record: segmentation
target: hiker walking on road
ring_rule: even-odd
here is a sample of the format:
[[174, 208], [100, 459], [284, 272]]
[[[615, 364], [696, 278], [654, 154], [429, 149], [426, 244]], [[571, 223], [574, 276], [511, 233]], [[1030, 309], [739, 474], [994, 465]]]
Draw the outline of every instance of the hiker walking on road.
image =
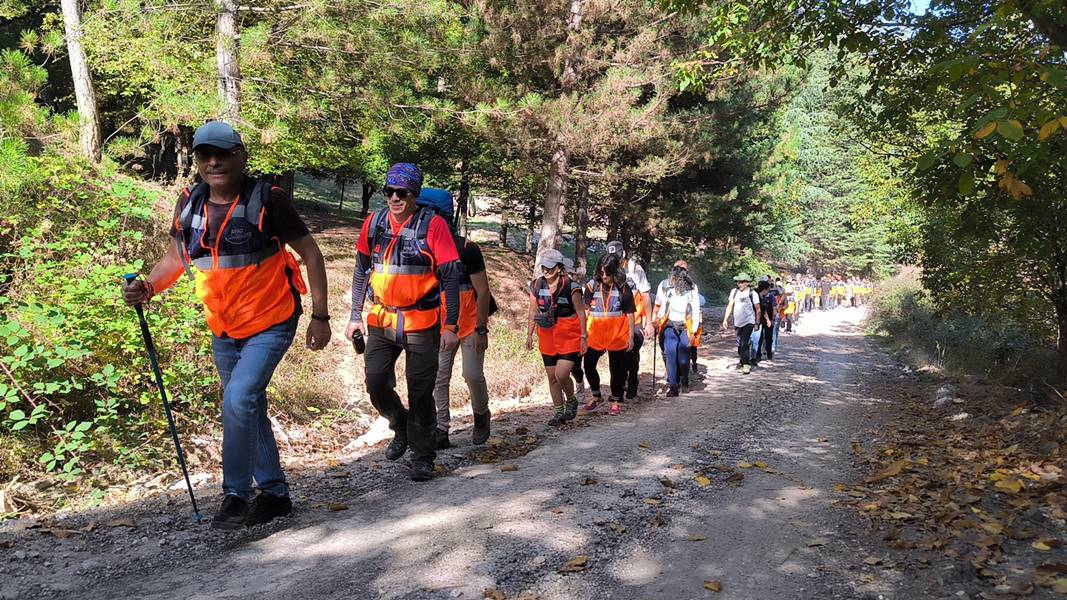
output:
[[750, 288], [751, 277], [747, 273], [743, 272], [735, 276], [734, 280], [737, 284], [737, 288], [731, 291], [728, 303], [721, 326], [725, 330], [732, 315], [739, 357], [739, 365], [743, 373], [748, 375], [751, 371], [752, 345], [752, 334], [754, 329], [762, 320], [758, 294]]
[[[417, 207], [416, 201], [422, 189], [423, 175], [417, 165], [399, 162], [388, 169], [383, 190], [387, 205], [364, 220], [359, 240], [352, 286], [352, 312], [346, 335], [350, 340], [357, 330], [366, 337], [365, 363], [366, 385], [373, 406], [388, 420], [394, 435], [384, 454], [388, 460], [399, 460], [410, 446], [412, 453], [411, 480], [428, 481], [434, 473], [436, 420], [434, 393], [441, 352], [454, 353], [459, 344], [458, 327], [460, 303], [447, 303], [442, 327], [441, 297], [459, 298], [462, 265], [449, 225], [429, 207]], [[404, 407], [395, 390], [395, 364], [402, 351], [406, 353], [406, 378], [408, 393], [408, 408]], [[373, 305], [364, 324], [361, 311], [369, 284], [373, 297]]]
[[635, 306], [634, 299], [617, 255], [605, 254], [598, 263], [594, 278], [584, 287], [584, 301], [587, 308], [587, 338], [588, 345], [583, 362], [592, 397], [583, 408], [587, 411], [595, 410], [602, 402], [600, 379], [597, 367], [600, 358], [607, 352], [609, 361], [610, 387], [609, 414], [618, 415], [621, 411], [619, 404], [622, 400], [631, 357], [629, 353], [634, 344], [634, 322]]
[[774, 317], [777, 313], [776, 306], [776, 293], [774, 287], [767, 281], [760, 281], [757, 286], [757, 293], [759, 298], [761, 318], [760, 325], [762, 333], [753, 350], [752, 364], [756, 367], [762, 359], [764, 351], [768, 360], [773, 360], [774, 352], [773, 344], [775, 325]]
[[[585, 377], [582, 360], [578, 360], [574, 365], [572, 369], [571, 375], [574, 381], [575, 389], [575, 397], [582, 405], [586, 399]], [[566, 257], [563, 258], [564, 271], [568, 278], [575, 282], [579, 282], [575, 267], [574, 261]]]
[[635, 320], [634, 343], [631, 350], [626, 382], [626, 399], [636, 398], [638, 386], [638, 377], [640, 366], [640, 354], [644, 341], [653, 339], [653, 306], [651, 296], [651, 287], [645, 271], [638, 262], [629, 258], [622, 243], [618, 240], [607, 243], [606, 253], [617, 255], [620, 259], [620, 265], [625, 271], [627, 282], [633, 292], [635, 304]]
[[538, 262], [542, 275], [530, 284], [530, 321], [528, 327], [527, 350], [533, 350], [533, 336], [536, 328], [538, 339], [538, 347], [543, 360], [555, 413], [547, 424], [555, 426], [563, 424], [575, 418], [578, 405], [571, 376], [572, 369], [587, 349], [582, 286], [569, 278], [564, 271], [564, 257], [558, 250], [549, 249], [542, 254]]
[[[484, 370], [485, 353], [488, 347], [488, 319], [490, 315], [492, 299], [483, 255], [478, 245], [456, 234], [454, 224], [454, 211], [451, 193], [444, 189], [424, 188], [416, 201], [417, 206], [430, 208], [448, 224], [460, 258], [458, 335], [460, 342], [458, 347], [440, 350], [437, 376], [433, 394], [436, 407], [435, 449], [449, 448], [450, 406], [450, 385], [457, 349], [462, 351], [462, 373], [469, 392], [473, 417], [472, 444], [483, 445], [490, 435], [489, 395]], [[446, 325], [449, 296], [442, 294], [441, 318], [442, 334]]]
[[679, 259], [673, 266], [669, 277], [657, 287], [655, 319], [659, 327], [667, 376], [668, 388], [667, 397], [677, 397], [680, 392], [689, 392], [690, 337], [695, 335], [701, 319], [701, 315], [698, 290], [689, 275], [687, 262]]
[[286, 246], [296, 251], [307, 265], [312, 297], [312, 311], [306, 334], [306, 346], [314, 351], [326, 347], [331, 337], [327, 299], [327, 280], [323, 256], [285, 191], [245, 174], [248, 156], [240, 135], [226, 122], [210, 122], [198, 128], [193, 138], [194, 161], [203, 182], [184, 190], [178, 200], [171, 235], [175, 241], [145, 279], [134, 280], [123, 288], [124, 299], [130, 306], [146, 302], [174, 284], [184, 271], [195, 279], [196, 294], [204, 305], [205, 318], [212, 333], [212, 355], [223, 386], [222, 419], [223, 502], [212, 520], [212, 528], [233, 529], [264, 523], [291, 512], [292, 504], [267, 410], [267, 388], [275, 369], [294, 339], [302, 310], [300, 296], [308, 291], [298, 265]]

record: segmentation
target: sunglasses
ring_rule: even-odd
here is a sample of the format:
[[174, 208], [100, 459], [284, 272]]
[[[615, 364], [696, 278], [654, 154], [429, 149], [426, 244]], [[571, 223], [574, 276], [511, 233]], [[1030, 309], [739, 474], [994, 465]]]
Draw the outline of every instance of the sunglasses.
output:
[[546, 274], [554, 271], [560, 266], [558, 265], [551, 267], [547, 267], [543, 265], [541, 267], [541, 271]]
[[390, 198], [395, 194], [398, 198], [402, 200], [408, 197], [411, 193], [410, 191], [404, 188], [385, 187], [383, 190], [383, 193], [386, 199]]
[[195, 150], [194, 153], [195, 158], [200, 161], [207, 161], [213, 158], [217, 158], [223, 160], [229, 159], [238, 156], [241, 151], [241, 147], [236, 147], [231, 149], [211, 148], [203, 148]]

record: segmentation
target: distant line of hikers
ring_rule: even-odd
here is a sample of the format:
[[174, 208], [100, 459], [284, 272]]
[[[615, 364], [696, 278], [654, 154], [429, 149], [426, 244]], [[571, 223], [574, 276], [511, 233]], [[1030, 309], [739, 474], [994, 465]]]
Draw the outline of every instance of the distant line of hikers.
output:
[[[212, 334], [212, 352], [223, 387], [223, 501], [212, 522], [214, 528], [231, 529], [260, 524], [290, 513], [292, 504], [267, 411], [267, 388], [275, 369], [295, 337], [303, 293], [312, 293], [306, 347], [319, 351], [331, 341], [324, 257], [285, 191], [245, 174], [248, 158], [241, 136], [227, 123], [211, 122], [197, 129], [193, 141], [194, 158], [202, 182], [183, 191], [176, 204], [171, 232], [174, 243], [146, 276], [123, 286], [123, 297], [131, 305], [147, 302], [186, 274], [193, 280]], [[423, 174], [415, 164], [397, 163], [388, 169], [383, 190], [387, 206], [364, 220], [357, 244], [352, 283], [352, 307], [345, 334], [364, 358], [367, 389], [372, 403], [394, 431], [384, 455], [394, 461], [411, 451], [411, 480], [426, 481], [433, 477], [436, 451], [450, 446], [449, 384], [457, 352], [462, 354], [462, 373], [470, 392], [473, 416], [472, 443], [481, 445], [489, 439], [491, 418], [484, 366], [489, 317], [496, 310], [479, 245], [455, 234], [451, 193], [423, 186]], [[540, 254], [529, 290], [528, 349], [532, 351], [536, 334], [554, 408], [549, 424], [560, 425], [575, 418], [580, 404], [588, 412], [607, 404], [609, 414], [620, 415], [623, 402], [637, 398], [640, 352], [646, 340], [654, 339], [666, 367], [666, 398], [688, 392], [691, 377], [701, 377], [696, 356], [703, 333], [702, 298], [684, 260], [677, 260], [653, 296], [645, 270], [628, 256], [621, 242], [610, 242], [587, 283], [578, 282], [573, 263], [554, 249]], [[773, 359], [780, 327], [789, 332], [806, 309], [862, 304], [871, 287], [868, 281], [805, 277], [785, 282], [764, 277], [753, 292], [749, 275], [739, 274], [722, 325], [732, 316], [738, 342], [739, 366], [745, 374], [764, 354]], [[396, 393], [396, 360], [406, 352], [407, 407]], [[607, 354], [609, 395], [604, 399], [598, 365]], [[307, 283], [288, 247], [298, 252], [308, 271]]]

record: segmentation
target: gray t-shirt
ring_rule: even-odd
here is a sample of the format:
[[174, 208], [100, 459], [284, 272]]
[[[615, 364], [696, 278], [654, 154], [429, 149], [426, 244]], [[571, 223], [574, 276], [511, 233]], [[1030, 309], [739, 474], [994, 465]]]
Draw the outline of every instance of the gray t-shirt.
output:
[[733, 319], [735, 327], [743, 327], [743, 326], [756, 323], [755, 306], [759, 306], [759, 298], [757, 293], [750, 288], [744, 292], [736, 288], [730, 293], [730, 300], [733, 304]]

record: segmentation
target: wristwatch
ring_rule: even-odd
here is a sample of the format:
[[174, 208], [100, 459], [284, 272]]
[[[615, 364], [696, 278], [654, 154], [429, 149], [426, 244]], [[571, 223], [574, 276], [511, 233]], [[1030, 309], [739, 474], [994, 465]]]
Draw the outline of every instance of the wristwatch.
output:
[[488, 332], [488, 328], [486, 327], [476, 327], [474, 331], [480, 335], [486, 336]]
[[318, 321], [324, 322], [328, 322], [330, 319], [329, 315], [320, 315], [312, 314], [311, 319]]

